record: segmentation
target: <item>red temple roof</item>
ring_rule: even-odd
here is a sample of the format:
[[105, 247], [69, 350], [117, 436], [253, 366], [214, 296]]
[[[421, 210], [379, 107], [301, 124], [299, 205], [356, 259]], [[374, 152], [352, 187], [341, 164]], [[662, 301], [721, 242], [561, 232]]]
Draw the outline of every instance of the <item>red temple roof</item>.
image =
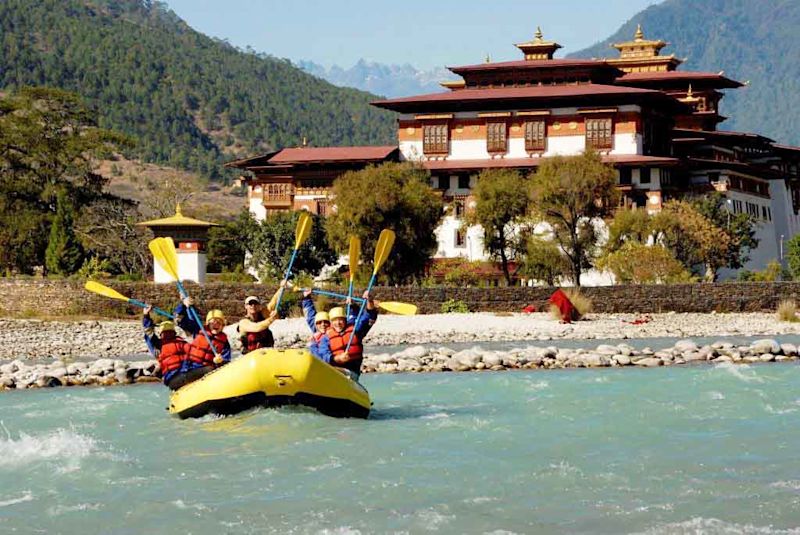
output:
[[468, 103], [468, 102], [485, 103], [490, 101], [564, 99], [582, 97], [621, 96], [642, 97], [656, 100], [669, 101], [676, 105], [680, 105], [676, 100], [657, 90], [597, 84], [584, 84], [580, 85], [562, 85], [494, 88], [466, 89], [376, 101], [370, 103], [378, 107], [399, 111], [411, 111], [420, 104]]
[[361, 146], [339, 147], [313, 147], [287, 148], [280, 151], [268, 160], [270, 164], [291, 163], [301, 163], [321, 161], [350, 161], [383, 160], [390, 156], [392, 152], [398, 150], [398, 145], [391, 146]]
[[719, 73], [715, 73], [694, 71], [676, 71], [638, 72], [627, 73], [616, 81], [621, 84], [641, 82], [649, 82], [678, 81], [688, 83], [694, 81], [707, 81], [716, 82], [716, 86], [722, 88], [735, 88], [742, 87], [744, 84], [726, 77]]
[[473, 72], [513, 69], [548, 69], [555, 68], [596, 67], [615, 70], [619, 70], [603, 61], [587, 59], [550, 59], [548, 60], [521, 60], [502, 62], [494, 62], [452, 67], [446, 67], [451, 71], [457, 74]]
[[286, 148], [281, 150], [252, 158], [233, 161], [225, 164], [226, 167], [243, 168], [291, 168], [291, 164], [299, 164], [321, 162], [377, 162], [385, 160], [391, 156], [393, 152], [400, 150], [397, 145], [391, 146], [356, 146], [334, 147], [308, 147]]

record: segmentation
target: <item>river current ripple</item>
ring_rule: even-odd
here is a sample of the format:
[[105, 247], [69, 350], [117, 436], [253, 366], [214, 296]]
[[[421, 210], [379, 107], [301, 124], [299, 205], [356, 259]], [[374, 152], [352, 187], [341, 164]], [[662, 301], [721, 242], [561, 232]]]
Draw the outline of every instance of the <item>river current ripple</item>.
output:
[[724, 365], [679, 368], [525, 371], [407, 375], [367, 375], [363, 378], [375, 404], [370, 420], [337, 420], [300, 409], [260, 410], [227, 419], [175, 420], [166, 414], [167, 391], [159, 385], [7, 392], [0, 396], [0, 533], [428, 533], [800, 533], [800, 376], [796, 364]]

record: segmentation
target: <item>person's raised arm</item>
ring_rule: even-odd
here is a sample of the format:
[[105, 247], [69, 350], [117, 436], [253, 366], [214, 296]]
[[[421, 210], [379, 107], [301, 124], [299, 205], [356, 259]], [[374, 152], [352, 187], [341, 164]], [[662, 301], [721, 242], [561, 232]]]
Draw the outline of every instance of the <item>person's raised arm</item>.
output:
[[142, 322], [144, 334], [144, 338], [149, 352], [155, 357], [157, 357], [161, 346], [159, 337], [155, 333], [155, 325], [150, 313], [153, 307], [149, 305], [144, 311]]
[[201, 326], [188, 315], [188, 308], [194, 306], [194, 301], [191, 297], [187, 297], [174, 309], [175, 322], [180, 328], [191, 336], [197, 335], [201, 330]]
[[240, 334], [255, 333], [262, 332], [270, 327], [270, 326], [278, 317], [278, 311], [273, 310], [266, 319], [258, 322], [255, 322], [247, 318], [242, 318], [238, 324], [238, 330]]
[[311, 297], [312, 292], [310, 288], [304, 291], [301, 303], [305, 316], [306, 322], [312, 333], [316, 333], [316, 327], [315, 323], [316, 319], [316, 309], [313, 301]]

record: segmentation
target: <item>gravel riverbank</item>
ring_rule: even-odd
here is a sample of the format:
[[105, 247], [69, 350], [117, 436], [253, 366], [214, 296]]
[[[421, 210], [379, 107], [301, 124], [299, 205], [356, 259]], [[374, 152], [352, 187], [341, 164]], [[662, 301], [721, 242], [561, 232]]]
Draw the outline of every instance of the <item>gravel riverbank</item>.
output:
[[[768, 337], [800, 334], [800, 324], [777, 321], [773, 314], [654, 314], [644, 317], [596, 314], [574, 324], [559, 324], [545, 314], [514, 315], [474, 314], [443, 314], [408, 317], [382, 316], [366, 340], [365, 372], [410, 372], [496, 370], [519, 368], [550, 368], [677, 365], [701, 361], [720, 363], [746, 363], [797, 360], [797, 347], [769, 338], [740, 346], [723, 341], [700, 347], [689, 339], [693, 337]], [[147, 354], [139, 323], [134, 321], [90, 321], [68, 322], [29, 320], [0, 320], [0, 389], [85, 384], [114, 384], [157, 380], [157, 365]], [[303, 347], [309, 333], [303, 320], [295, 318], [278, 322], [273, 327], [277, 347]], [[671, 347], [636, 349], [627, 344], [608, 345], [589, 340], [648, 338], [672, 337], [684, 339]], [[447, 345], [453, 343], [519, 341], [512, 349], [499, 351], [478, 347], [458, 350]], [[558, 348], [556, 340], [587, 340], [580, 348]], [[399, 351], [381, 353], [381, 346], [405, 346]], [[418, 344], [442, 344], [438, 348], [425, 347]]]

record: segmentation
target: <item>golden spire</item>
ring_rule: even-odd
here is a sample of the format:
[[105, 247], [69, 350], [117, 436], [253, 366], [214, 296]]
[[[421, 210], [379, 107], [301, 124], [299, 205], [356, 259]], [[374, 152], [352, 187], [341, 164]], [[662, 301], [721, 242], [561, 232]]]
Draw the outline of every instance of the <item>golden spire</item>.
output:
[[698, 98], [693, 96], [693, 92], [691, 84], [689, 84], [687, 92], [685, 98], [679, 98], [678, 101], [688, 104], [693, 104], [698, 102], [701, 100]]
[[540, 26], [537, 26], [537, 29], [534, 37], [536, 41], [541, 42], [543, 39], [543, 35]]
[[175, 215], [180, 217], [181, 215], [182, 217], [181, 207], [180, 203], [177, 203], [176, 206], [176, 211]]
[[307, 147], [307, 140], [306, 136], [303, 136], [302, 141], [302, 147]]
[[636, 41], [643, 40], [644, 38], [643, 32], [641, 26], [641, 24], [637, 24], [637, 29], [635, 33], [634, 38]]

